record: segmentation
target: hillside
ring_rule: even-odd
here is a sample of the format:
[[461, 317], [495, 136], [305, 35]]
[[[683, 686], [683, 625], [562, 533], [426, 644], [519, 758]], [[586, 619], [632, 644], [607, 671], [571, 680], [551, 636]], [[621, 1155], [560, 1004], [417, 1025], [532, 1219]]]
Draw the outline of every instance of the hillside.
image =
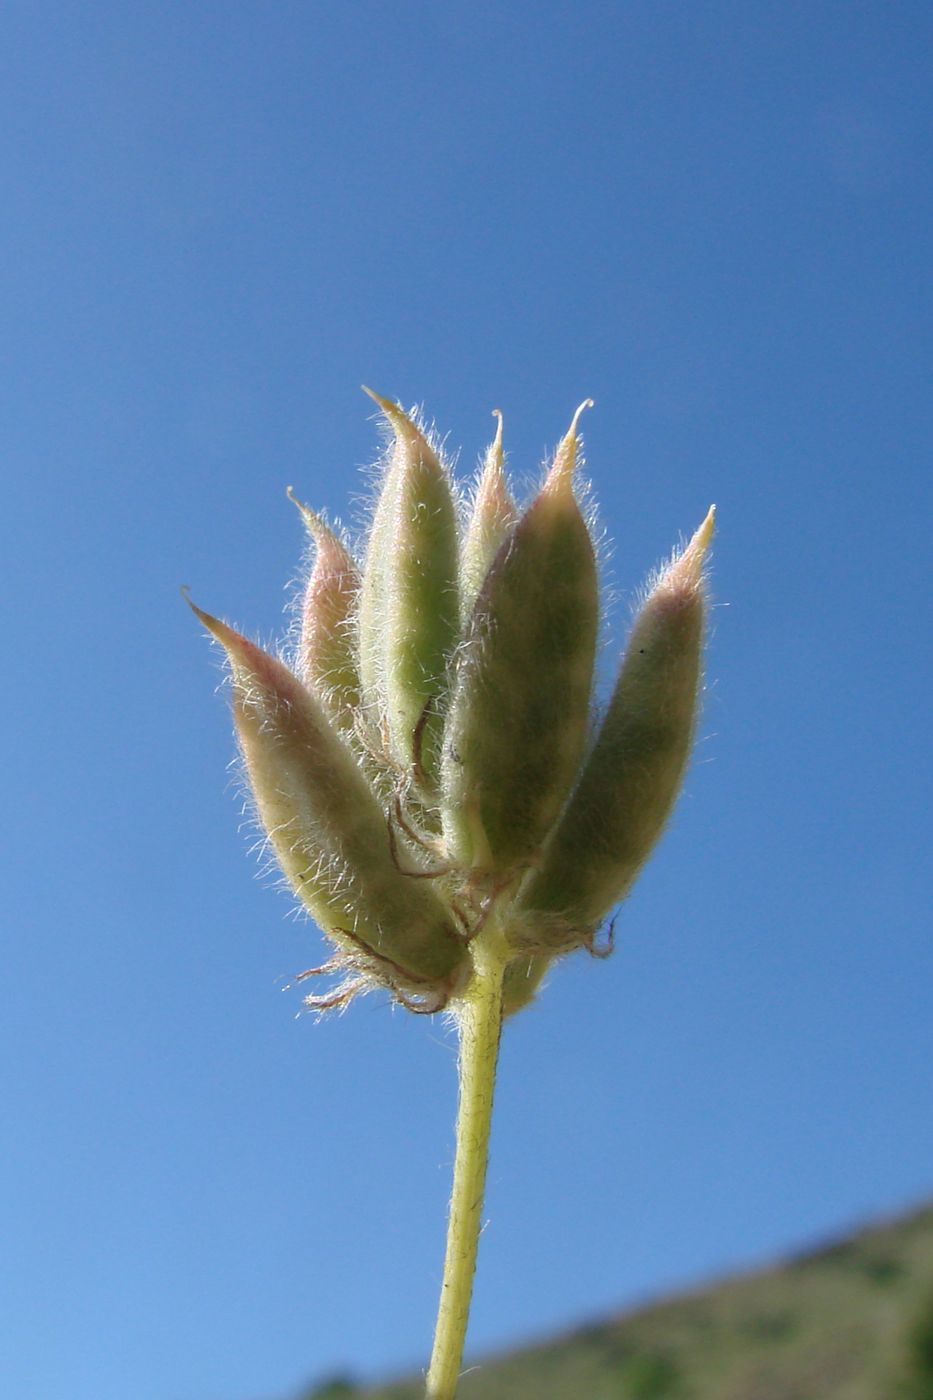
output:
[[[479, 1368], [464, 1377], [458, 1395], [463, 1400], [705, 1400], [933, 1400], [933, 1205], [785, 1260], [776, 1265], [586, 1326], [555, 1338], [505, 1354], [470, 1361]], [[300, 1400], [422, 1400], [423, 1390], [418, 1376], [374, 1388], [356, 1386], [350, 1378], [332, 1378], [307, 1391]]]

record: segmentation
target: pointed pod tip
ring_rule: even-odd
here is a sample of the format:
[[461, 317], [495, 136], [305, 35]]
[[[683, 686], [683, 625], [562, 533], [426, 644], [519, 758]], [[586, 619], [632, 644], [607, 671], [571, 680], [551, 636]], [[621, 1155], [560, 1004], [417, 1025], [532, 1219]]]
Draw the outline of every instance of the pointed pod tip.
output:
[[365, 385], [361, 385], [362, 390], [374, 401], [389, 422], [398, 437], [403, 437], [411, 441], [423, 442], [423, 436], [416, 424], [399, 404], [377, 393]]
[[553, 491], [560, 488], [567, 489], [571, 486], [574, 472], [578, 462], [578, 426], [580, 417], [585, 410], [594, 406], [594, 401], [588, 397], [577, 408], [573, 415], [570, 427], [558, 446], [552, 466], [545, 481], [544, 490]]
[[492, 410], [492, 415], [498, 420], [494, 438], [485, 455], [484, 470], [498, 476], [502, 472], [503, 462], [503, 416], [501, 410], [497, 408]]
[[584, 410], [595, 407], [595, 401], [588, 397], [579, 405], [574, 414], [572, 420], [567, 436], [576, 436], [579, 420]]
[[716, 517], [716, 505], [711, 505], [704, 519], [692, 537], [684, 553], [685, 559], [689, 556], [698, 574], [702, 566], [714, 534]]
[[317, 519], [313, 511], [297, 497], [292, 486], [288, 485], [286, 488], [286, 496], [296, 507], [301, 513], [306, 523], [311, 528], [312, 521]]
[[379, 394], [368, 386], [364, 384], [360, 386], [363, 392], [367, 395], [388, 415], [392, 413], [399, 412], [398, 406], [390, 400]]
[[659, 589], [675, 593], [683, 591], [690, 595], [695, 594], [702, 584], [707, 554], [714, 534], [717, 507], [711, 506], [704, 519], [680, 554], [674, 560], [659, 582]]
[[286, 494], [288, 498], [300, 512], [305, 524], [315, 541], [320, 544], [322, 539], [331, 533], [320, 515], [298, 498], [290, 484], [286, 489]]
[[319, 570], [348, 576], [354, 573], [355, 565], [352, 557], [344, 543], [322, 515], [303, 503], [289, 486], [285, 493], [302, 514], [302, 518], [315, 547], [315, 571], [311, 578], [317, 578]]
[[192, 599], [190, 595], [190, 587], [186, 584], [181, 586], [181, 592], [184, 599], [194, 614], [209, 632], [228, 649], [232, 641], [237, 635], [232, 628], [198, 606]]
[[227, 655], [235, 687], [242, 695], [247, 692], [261, 694], [282, 703], [293, 704], [298, 696], [306, 694], [300, 684], [284, 664], [223, 621], [197, 606], [183, 588], [183, 595], [197, 618], [214, 639], [222, 645]]

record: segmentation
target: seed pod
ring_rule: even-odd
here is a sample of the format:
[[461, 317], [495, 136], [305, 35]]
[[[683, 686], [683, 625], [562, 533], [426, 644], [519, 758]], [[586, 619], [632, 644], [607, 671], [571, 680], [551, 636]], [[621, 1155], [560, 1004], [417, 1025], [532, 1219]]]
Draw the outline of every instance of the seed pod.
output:
[[598, 593], [593, 543], [574, 495], [578, 410], [541, 490], [496, 556], [478, 597], [459, 662], [444, 739], [442, 779], [444, 834], [452, 857], [477, 873], [505, 872], [535, 857], [569, 791], [585, 747], [596, 638]]
[[542, 867], [530, 874], [516, 904], [517, 927], [524, 925], [523, 947], [537, 926], [539, 947], [585, 940], [626, 893], [657, 840], [672, 810], [689, 755], [695, 722], [705, 607], [702, 563], [713, 532], [714, 508], [679, 557], [661, 573], [636, 619], [610, 704], [575, 791], [545, 851]]
[[302, 621], [298, 660], [299, 672], [306, 685], [321, 701], [331, 719], [342, 729], [351, 729], [360, 704], [360, 684], [354, 633], [360, 578], [355, 563], [342, 543], [321, 517], [299, 501], [288, 487], [288, 495], [298, 507], [315, 545], [314, 565], [306, 586], [302, 606]]
[[436, 777], [448, 663], [458, 636], [458, 543], [456, 513], [447, 470], [417, 426], [397, 405], [367, 390], [383, 411], [396, 434], [395, 447], [375, 513], [364, 573], [360, 606], [360, 663], [365, 697], [386, 724], [391, 754], [398, 766], [413, 775], [418, 785], [432, 791]]
[[386, 577], [387, 565], [392, 552], [398, 477], [401, 470], [398, 443], [386, 469], [370, 525], [359, 597], [358, 624], [359, 666], [363, 715], [370, 733], [379, 741], [383, 739], [386, 717], [386, 667], [385, 638], [388, 608]]
[[194, 607], [202, 623], [225, 648], [232, 668], [234, 720], [261, 821], [287, 878], [316, 921], [340, 948], [351, 955], [370, 955], [376, 966], [368, 970], [402, 995], [425, 993], [441, 1005], [467, 972], [467, 955], [446, 908], [431, 883], [404, 875], [393, 861], [385, 815], [348, 747], [329, 722], [323, 708], [286, 667], [219, 620]]
[[513, 960], [507, 967], [503, 984], [503, 1016], [510, 1016], [522, 1009], [532, 1001], [553, 959], [545, 954], [532, 954], [521, 956]]
[[508, 488], [503, 467], [502, 433], [503, 427], [501, 411], [493, 410], [498, 422], [495, 438], [487, 451], [481, 475], [477, 485], [469, 524], [461, 553], [460, 570], [460, 589], [461, 621], [465, 625], [471, 614], [482, 585], [499, 550], [518, 520], [518, 512]]

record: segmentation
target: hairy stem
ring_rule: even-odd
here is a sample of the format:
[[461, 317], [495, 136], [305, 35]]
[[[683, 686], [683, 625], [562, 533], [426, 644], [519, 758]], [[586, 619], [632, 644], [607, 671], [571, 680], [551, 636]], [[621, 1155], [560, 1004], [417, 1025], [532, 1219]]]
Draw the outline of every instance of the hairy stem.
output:
[[457, 1010], [460, 1040], [459, 1065], [460, 1084], [453, 1182], [448, 1225], [447, 1246], [433, 1351], [427, 1378], [427, 1400], [453, 1400], [459, 1376], [473, 1285], [485, 1187], [491, 1121], [502, 1014], [502, 985], [506, 959], [505, 943], [495, 921], [490, 921], [473, 942], [474, 974]]

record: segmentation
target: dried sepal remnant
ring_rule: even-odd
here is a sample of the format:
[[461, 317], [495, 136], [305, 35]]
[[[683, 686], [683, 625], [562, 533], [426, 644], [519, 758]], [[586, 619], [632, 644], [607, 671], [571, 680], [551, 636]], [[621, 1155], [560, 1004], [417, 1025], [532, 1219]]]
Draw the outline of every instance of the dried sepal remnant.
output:
[[592, 532], [578, 500], [580, 405], [536, 495], [522, 512], [515, 504], [504, 471], [501, 414], [459, 536], [456, 491], [439, 447], [412, 416], [391, 401], [372, 393], [393, 435], [358, 568], [353, 552], [316, 512], [298, 503], [316, 548], [303, 602], [295, 673], [215, 617], [194, 610], [229, 655], [235, 724], [259, 818], [289, 883], [338, 951], [320, 970], [342, 980], [310, 1001], [319, 1009], [343, 1004], [358, 990], [381, 984], [412, 1010], [436, 1010], [472, 986], [480, 945], [493, 927], [511, 956], [502, 991], [505, 1015], [530, 1003], [554, 959], [578, 946], [599, 953], [597, 930], [634, 881], [670, 815], [690, 752], [700, 681], [705, 605], [704, 564], [713, 529], [712, 510], [687, 547], [658, 574], [638, 612], [612, 696], [588, 753], [599, 590]]

